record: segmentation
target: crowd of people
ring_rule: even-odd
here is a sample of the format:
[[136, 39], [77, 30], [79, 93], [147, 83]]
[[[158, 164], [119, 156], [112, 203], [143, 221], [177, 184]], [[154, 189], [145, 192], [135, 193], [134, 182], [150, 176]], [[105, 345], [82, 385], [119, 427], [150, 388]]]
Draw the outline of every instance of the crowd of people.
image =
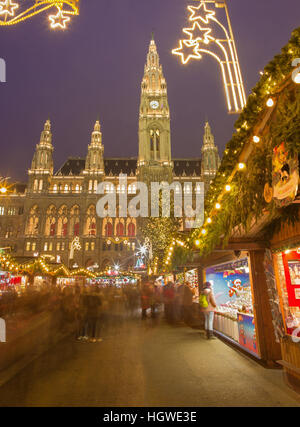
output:
[[145, 320], [147, 309], [150, 309], [152, 317], [156, 315], [156, 311], [159, 304], [163, 304], [165, 317], [167, 322], [173, 324], [179, 322], [184, 322], [187, 324], [191, 323], [193, 315], [193, 309], [192, 311], [194, 293], [188, 283], [178, 283], [168, 282], [162, 287], [160, 287], [151, 280], [144, 280], [141, 291], [142, 311], [142, 318]]
[[191, 327], [196, 320], [195, 317], [203, 315], [204, 319], [204, 325], [207, 339], [214, 339], [213, 329], [214, 313], [216, 307], [216, 303], [211, 284], [210, 282], [205, 282], [199, 293], [199, 306], [200, 310], [195, 313], [193, 301], [194, 297], [194, 291], [188, 282], [180, 283], [167, 282], [163, 287], [157, 286], [155, 282], [150, 280], [145, 279], [142, 285], [141, 294], [142, 320], [147, 318], [147, 310], [150, 310], [152, 318], [156, 316], [157, 308], [162, 303], [164, 307], [164, 313], [166, 321], [171, 324], [185, 324]]
[[[129, 285], [119, 288], [114, 286], [102, 287], [94, 285], [80, 285], [60, 287], [43, 285], [39, 290], [33, 289], [27, 289], [21, 296], [12, 291], [0, 297], [0, 317], [6, 318], [20, 314], [34, 314], [46, 310], [51, 310], [55, 308], [60, 312], [63, 324], [68, 324], [72, 323], [76, 325], [76, 340], [84, 342], [98, 342], [102, 340], [102, 328], [105, 317], [116, 314], [134, 316], [139, 316], [139, 311], [143, 321], [149, 316], [153, 318], [163, 311], [166, 321], [170, 324], [185, 324], [192, 327], [195, 317], [200, 316], [199, 311], [195, 312], [195, 304], [193, 304], [194, 292], [188, 283], [174, 283], [169, 281], [163, 286], [148, 278], [144, 278], [140, 286]], [[210, 282], [206, 282], [200, 292], [199, 305], [205, 321], [205, 328], [208, 340], [213, 338], [213, 317], [216, 304]]]

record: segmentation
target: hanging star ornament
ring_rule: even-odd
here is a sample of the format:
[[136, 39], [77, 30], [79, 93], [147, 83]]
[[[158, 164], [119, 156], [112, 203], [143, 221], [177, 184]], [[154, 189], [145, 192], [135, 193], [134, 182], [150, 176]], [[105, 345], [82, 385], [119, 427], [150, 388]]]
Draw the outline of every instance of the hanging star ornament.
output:
[[[32, 18], [47, 11], [49, 13], [50, 25], [51, 28], [66, 28], [66, 25], [70, 20], [72, 16], [79, 15], [79, 0], [24, 0], [20, 1], [12, 0], [0, 0], [0, 26], [13, 26]], [[57, 14], [53, 14], [53, 11]]]
[[176, 49], [173, 49], [172, 52], [175, 55], [179, 55], [183, 64], [187, 64], [191, 59], [201, 59], [202, 57], [198, 50], [199, 46], [198, 42], [196, 42], [188, 40], [180, 40], [179, 42], [180, 46]]
[[11, 0], [0, 1], [0, 15], [7, 15], [14, 16], [15, 14], [15, 10], [19, 8], [19, 4], [17, 3], [13, 3], [13, 1]]
[[51, 28], [53, 28], [54, 29], [60, 27], [58, 28], [65, 29], [66, 27], [66, 23], [70, 21], [70, 17], [64, 15], [64, 11], [60, 8], [58, 8], [58, 12], [57, 15], [53, 15], [49, 16], [49, 20], [51, 21]]
[[194, 22], [192, 28], [186, 28], [182, 31], [190, 37], [189, 41], [194, 42], [202, 42], [206, 44], [209, 44], [209, 42], [215, 40], [210, 34], [212, 30], [209, 28], [202, 28], [199, 22]]
[[[197, 6], [188, 6], [188, 10], [190, 11], [191, 15], [189, 19], [191, 21], [201, 20], [203, 23], [208, 24], [210, 19], [215, 17], [215, 12], [207, 9], [205, 1], [201, 0], [200, 4]], [[203, 12], [205, 13], [205, 17], [202, 17], [204, 16], [200, 14]]]

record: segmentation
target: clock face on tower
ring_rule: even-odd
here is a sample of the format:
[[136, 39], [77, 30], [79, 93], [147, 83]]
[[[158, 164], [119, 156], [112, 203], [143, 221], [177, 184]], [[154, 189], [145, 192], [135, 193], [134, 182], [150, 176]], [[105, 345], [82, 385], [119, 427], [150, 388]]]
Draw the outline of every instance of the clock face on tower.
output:
[[150, 102], [150, 107], [155, 110], [156, 109], [159, 107], [159, 102], [155, 100], [154, 100]]

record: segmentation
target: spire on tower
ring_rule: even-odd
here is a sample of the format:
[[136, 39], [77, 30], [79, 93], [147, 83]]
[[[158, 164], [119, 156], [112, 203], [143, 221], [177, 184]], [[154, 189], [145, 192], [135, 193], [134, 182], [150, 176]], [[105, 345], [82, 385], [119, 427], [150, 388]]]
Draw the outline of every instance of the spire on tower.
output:
[[46, 177], [53, 174], [53, 151], [51, 127], [51, 123], [48, 118], [45, 123], [40, 137], [40, 142], [36, 146], [36, 147], [32, 162], [29, 172], [31, 179], [29, 185], [29, 189], [34, 191], [37, 190], [35, 182], [37, 182], [37, 175], [40, 180], [40, 190], [46, 191], [49, 186], [49, 182]]
[[42, 132], [41, 133], [40, 140], [40, 144], [47, 144], [51, 145], [52, 143], [52, 142], [51, 123], [49, 119], [47, 119], [44, 125], [44, 128]]
[[104, 148], [102, 144], [102, 135], [100, 121], [96, 120], [93, 131], [92, 132], [90, 145], [88, 147], [88, 153], [86, 158], [85, 171], [88, 174], [104, 174], [104, 165], [103, 156]]
[[204, 129], [204, 134], [203, 143], [205, 146], [210, 145], [210, 146], [214, 146], [214, 137], [212, 133], [211, 128], [207, 119], [206, 120], [206, 121]]
[[100, 122], [99, 120], [96, 120], [94, 128], [94, 132], [99, 132], [101, 131], [101, 127]]
[[205, 185], [205, 190], [206, 192], [211, 182], [214, 178], [218, 169], [220, 163], [220, 159], [218, 153], [218, 149], [214, 142], [214, 137], [212, 133], [211, 128], [207, 119], [206, 120], [204, 128], [204, 133], [202, 150], [202, 154], [201, 169], [202, 175]]

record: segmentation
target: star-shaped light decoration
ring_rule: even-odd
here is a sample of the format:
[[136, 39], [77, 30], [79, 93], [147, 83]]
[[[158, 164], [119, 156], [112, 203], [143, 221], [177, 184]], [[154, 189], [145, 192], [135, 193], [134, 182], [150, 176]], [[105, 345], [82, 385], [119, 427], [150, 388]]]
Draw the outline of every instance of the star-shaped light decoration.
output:
[[213, 31], [209, 28], [202, 28], [199, 22], [194, 22], [192, 28], [187, 28], [183, 29], [183, 32], [188, 35], [189, 35], [190, 39], [188, 39], [192, 42], [202, 42], [206, 44], [209, 44], [209, 42], [215, 40], [212, 36], [208, 35]]
[[15, 10], [20, 7], [18, 3], [13, 3], [13, 1], [11, 0], [3, 0], [5, 1], [0, 1], [0, 15], [7, 15], [14, 16], [15, 14]]
[[199, 46], [198, 42], [196, 42], [188, 40], [180, 40], [179, 42], [180, 46], [176, 49], [173, 49], [172, 52], [175, 55], [179, 55], [183, 64], [187, 64], [188, 63], [190, 59], [201, 59], [202, 57], [198, 50]]
[[64, 11], [59, 7], [58, 6], [58, 11], [57, 15], [51, 15], [50, 14], [49, 19], [51, 22], [51, 28], [55, 29], [56, 28], [60, 27], [61, 29], [65, 29], [66, 27], [66, 23], [70, 21], [70, 17], [64, 15]]
[[[192, 21], [200, 20], [206, 24], [208, 24], [209, 20], [215, 16], [215, 12], [207, 9], [205, 1], [201, 0], [199, 6], [188, 6], [188, 9], [191, 13], [189, 20]], [[205, 12], [205, 17], [199, 13], [203, 12], [201, 11]]]

